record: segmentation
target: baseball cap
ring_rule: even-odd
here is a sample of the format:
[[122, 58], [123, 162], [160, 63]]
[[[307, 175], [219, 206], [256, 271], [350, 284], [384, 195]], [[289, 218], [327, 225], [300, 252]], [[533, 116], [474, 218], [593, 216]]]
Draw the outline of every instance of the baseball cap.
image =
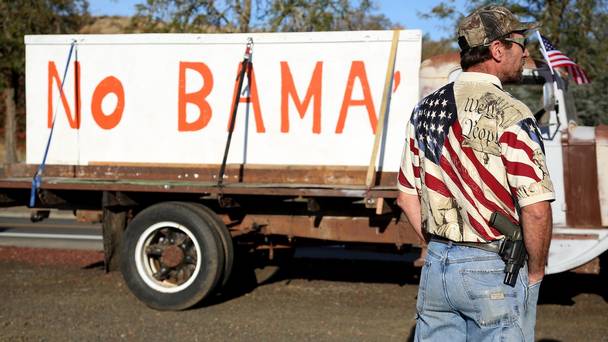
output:
[[498, 39], [513, 32], [521, 32], [525, 34], [528, 31], [538, 28], [540, 24], [532, 22], [526, 23], [520, 22], [514, 14], [505, 7], [492, 5], [479, 8], [461, 21], [458, 26], [458, 44], [462, 50], [484, 45], [488, 45], [493, 41]]

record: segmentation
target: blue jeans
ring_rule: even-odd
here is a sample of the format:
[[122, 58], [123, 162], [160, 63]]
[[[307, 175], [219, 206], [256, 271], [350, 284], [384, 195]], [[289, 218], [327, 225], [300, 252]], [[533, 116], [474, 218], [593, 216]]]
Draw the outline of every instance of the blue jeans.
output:
[[541, 282], [528, 286], [527, 266], [521, 268], [515, 288], [504, 284], [504, 263], [497, 254], [479, 249], [431, 241], [428, 246], [428, 253], [421, 274], [417, 303], [417, 308], [415, 341], [534, 341], [534, 329], [536, 317], [536, 305]]

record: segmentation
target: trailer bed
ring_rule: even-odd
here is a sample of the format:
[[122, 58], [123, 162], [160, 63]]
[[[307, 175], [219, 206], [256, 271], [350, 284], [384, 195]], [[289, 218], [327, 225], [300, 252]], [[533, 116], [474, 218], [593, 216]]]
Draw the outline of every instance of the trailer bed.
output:
[[[189, 193], [209, 195], [257, 195], [280, 196], [301, 196], [375, 198], [395, 198], [397, 194], [395, 173], [377, 173], [378, 184], [368, 189], [365, 185], [365, 168], [343, 167], [267, 167], [255, 166], [246, 168], [236, 165], [228, 165], [222, 185], [217, 182], [217, 166], [135, 166], [131, 165], [113, 166], [66, 166], [50, 165], [45, 168], [40, 189], [58, 190], [116, 191], [137, 192]], [[30, 189], [32, 178], [36, 171], [37, 165], [15, 164], [0, 170], [0, 189]]]

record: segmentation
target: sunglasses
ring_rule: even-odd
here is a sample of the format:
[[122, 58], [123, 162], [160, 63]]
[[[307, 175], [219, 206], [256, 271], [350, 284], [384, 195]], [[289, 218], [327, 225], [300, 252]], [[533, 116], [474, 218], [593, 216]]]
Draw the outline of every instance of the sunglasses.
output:
[[508, 41], [514, 43], [518, 45], [523, 49], [521, 50], [525, 50], [528, 43], [528, 38], [524, 37], [520, 37], [516, 38], [504, 38], [505, 41]]

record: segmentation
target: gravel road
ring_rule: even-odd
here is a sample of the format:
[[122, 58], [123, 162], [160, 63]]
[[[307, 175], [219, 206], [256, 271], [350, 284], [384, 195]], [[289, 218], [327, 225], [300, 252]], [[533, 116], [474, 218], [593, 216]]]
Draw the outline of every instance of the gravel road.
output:
[[[185, 341], [407, 341], [412, 334], [417, 283], [415, 272], [404, 263], [321, 260], [295, 260], [269, 283], [254, 288], [246, 285], [244, 277], [237, 289], [213, 299], [211, 303], [181, 312], [160, 312], [148, 308], [131, 295], [118, 272], [103, 273], [102, 254], [98, 252], [0, 247], [0, 286], [2, 297], [0, 316], [0, 340], [13, 341], [118, 340]], [[605, 281], [596, 276], [563, 274], [548, 277], [543, 284], [538, 312], [537, 339], [543, 341], [608, 341], [608, 295]]]

